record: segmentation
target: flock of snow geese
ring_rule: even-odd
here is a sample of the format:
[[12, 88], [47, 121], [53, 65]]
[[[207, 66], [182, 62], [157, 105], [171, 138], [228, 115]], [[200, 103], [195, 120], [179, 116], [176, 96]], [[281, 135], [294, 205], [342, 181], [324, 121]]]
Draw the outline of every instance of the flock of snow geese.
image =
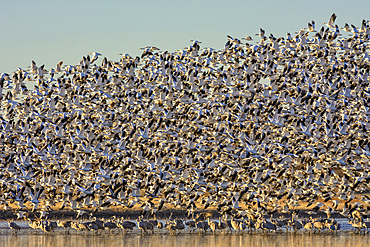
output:
[[[364, 225], [370, 208], [369, 184], [370, 132], [369, 44], [370, 30], [369, 22], [363, 19], [361, 27], [346, 24], [342, 29], [334, 23], [337, 15], [333, 14], [326, 26], [317, 31], [313, 21], [293, 35], [289, 33], [284, 37], [265, 36], [265, 31], [260, 29], [258, 43], [248, 36], [240, 40], [229, 36], [223, 49], [201, 48], [201, 42], [193, 40], [189, 46], [174, 52], [162, 51], [152, 46], [145, 47], [140, 58], [121, 53], [119, 62], [104, 58], [98, 66], [99, 53], [90, 53], [76, 65], [63, 65], [62, 61], [53, 69], [47, 70], [33, 61], [28, 70], [19, 69], [12, 74], [2, 73], [0, 80], [1, 111], [0, 136], [0, 208], [24, 213], [32, 208], [33, 212], [56, 210], [105, 210], [113, 207], [123, 209], [141, 209], [145, 216], [167, 208], [186, 209], [190, 216], [200, 210], [215, 209], [222, 215], [235, 219], [246, 218], [255, 220], [274, 213], [287, 213], [299, 209], [314, 215], [320, 212], [337, 213], [349, 218], [354, 224]], [[27, 81], [33, 81], [36, 85], [31, 89]]]

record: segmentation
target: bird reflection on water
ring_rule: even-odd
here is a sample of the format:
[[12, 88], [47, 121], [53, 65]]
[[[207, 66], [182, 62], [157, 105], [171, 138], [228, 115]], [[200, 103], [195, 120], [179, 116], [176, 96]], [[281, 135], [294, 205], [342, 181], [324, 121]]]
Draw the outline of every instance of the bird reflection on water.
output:
[[44, 246], [63, 247], [70, 246], [89, 247], [112, 246], [159, 246], [163, 247], [170, 246], [199, 246], [197, 247], [208, 246], [220, 247], [227, 246], [249, 246], [253, 247], [264, 246], [280, 246], [289, 247], [298, 246], [302, 247], [307, 246], [349, 246], [355, 247], [368, 246], [370, 242], [370, 238], [366, 236], [361, 236], [349, 234], [331, 235], [286, 234], [286, 235], [277, 234], [265, 235], [211, 235], [202, 235], [187, 234], [178, 236], [164, 235], [156, 235], [150, 236], [134, 235], [130, 236], [114, 235], [87, 236], [75, 235], [16, 235], [0, 235], [0, 246]]

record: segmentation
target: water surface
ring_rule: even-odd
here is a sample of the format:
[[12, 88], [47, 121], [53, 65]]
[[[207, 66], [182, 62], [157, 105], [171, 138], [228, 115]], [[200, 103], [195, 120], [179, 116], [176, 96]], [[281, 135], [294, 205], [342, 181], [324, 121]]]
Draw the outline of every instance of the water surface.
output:
[[173, 236], [166, 234], [153, 235], [143, 236], [139, 234], [129, 235], [116, 234], [91, 235], [87, 236], [74, 234], [68, 235], [61, 234], [51, 235], [36, 235], [30, 234], [10, 235], [8, 234], [0, 235], [0, 246], [14, 246], [31, 247], [35, 246], [56, 247], [95, 247], [124, 246], [131, 247], [135, 246], [168, 247], [176, 246], [221, 247], [241, 246], [254, 247], [280, 247], [278, 246], [287, 247], [311, 247], [324, 246], [322, 247], [341, 246], [356, 247], [369, 246], [370, 242], [370, 236], [366, 235], [356, 235], [352, 233], [347, 233], [319, 235], [299, 234], [284, 233], [282, 234], [241, 234], [243, 235], [229, 234], [225, 235], [219, 234], [214, 235], [210, 234], [205, 235], [191, 234], [182, 234]]

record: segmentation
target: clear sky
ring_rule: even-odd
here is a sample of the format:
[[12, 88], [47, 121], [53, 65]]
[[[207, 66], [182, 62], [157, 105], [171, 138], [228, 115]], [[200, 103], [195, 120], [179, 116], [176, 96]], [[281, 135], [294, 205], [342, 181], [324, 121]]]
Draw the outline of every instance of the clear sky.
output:
[[[252, 1], [187, 0], [180, 1], [174, 0], [132, 0], [128, 1], [108, 0], [103, 1], [91, 0], [57, 0], [38, 1], [0, 0], [1, 7], [0, 22], [0, 72], [11, 73], [19, 67], [26, 69], [34, 59], [38, 66], [45, 64], [46, 69], [54, 68], [59, 61], [64, 61], [64, 64], [77, 64], [83, 56], [95, 51], [101, 53], [110, 60], [119, 60], [119, 53], [128, 53], [133, 56], [141, 55], [140, 47], [149, 46], [156, 46], [162, 50], [175, 51], [191, 44], [190, 39], [202, 41], [201, 47], [211, 47], [217, 49], [222, 49], [229, 35], [240, 39], [246, 35], [254, 36], [254, 42], [260, 39], [253, 34], [258, 33], [260, 27], [266, 30], [267, 37], [271, 32], [275, 37], [286, 36], [287, 31], [293, 33], [304, 27], [313, 19], [316, 23], [316, 30], [320, 29], [323, 22], [327, 22], [332, 13], [337, 13], [336, 23], [342, 28], [346, 22], [360, 27], [362, 19], [370, 20], [370, 1], [330, 0], [256, 0]], [[99, 58], [98, 64], [103, 60]]]

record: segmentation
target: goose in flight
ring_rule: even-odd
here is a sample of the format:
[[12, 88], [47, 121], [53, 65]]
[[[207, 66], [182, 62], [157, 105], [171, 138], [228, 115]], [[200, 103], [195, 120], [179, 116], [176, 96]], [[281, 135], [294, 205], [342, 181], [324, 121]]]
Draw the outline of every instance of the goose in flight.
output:
[[317, 32], [315, 29], [315, 21], [314, 23], [313, 19], [311, 23], [308, 23], [308, 31], [311, 32]]
[[337, 17], [335, 13], [333, 13], [330, 18], [328, 22], [329, 23], [325, 23], [325, 22], [321, 24], [324, 24], [328, 27], [333, 28], [335, 28], [334, 23], [336, 19], [336, 17]]
[[255, 34], [255, 35], [260, 37], [263, 38], [265, 37], [265, 30], [264, 30], [261, 28], [260, 27], [259, 33]]
[[30, 190], [30, 195], [31, 199], [30, 200], [34, 205], [38, 205], [40, 203], [39, 199], [41, 195], [44, 191], [44, 188], [42, 187], [36, 192], [32, 192], [34, 191]]
[[241, 39], [248, 41], [252, 41], [253, 39], [251, 36], [247, 35]]
[[152, 46], [147, 46], [139, 49], [143, 50], [143, 52], [141, 56], [141, 58], [145, 58], [144, 57], [149, 55], [153, 55], [153, 51], [155, 51], [159, 50], [159, 48]]
[[103, 55], [97, 52], [89, 52], [90, 55], [91, 53], [93, 57], [92, 58], [90, 62], [91, 64], [95, 62], [99, 57], [99, 56]]

